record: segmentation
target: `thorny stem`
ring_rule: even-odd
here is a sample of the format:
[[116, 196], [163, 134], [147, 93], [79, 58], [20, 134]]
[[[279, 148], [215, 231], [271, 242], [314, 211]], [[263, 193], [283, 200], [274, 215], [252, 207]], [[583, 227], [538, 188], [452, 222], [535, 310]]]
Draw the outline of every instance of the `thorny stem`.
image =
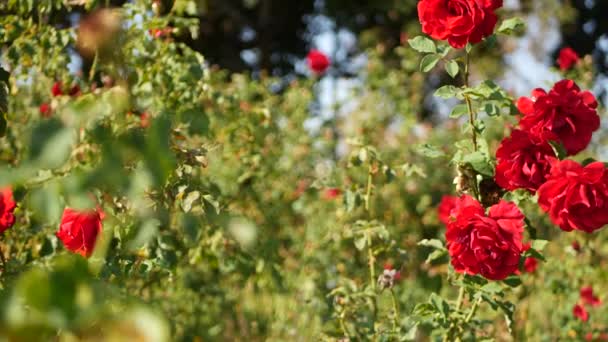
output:
[[[465, 286], [461, 286], [459, 292], [457, 301], [456, 306], [456, 311], [460, 311], [464, 303], [465, 290]], [[453, 332], [456, 327], [456, 326], [455, 322], [452, 322], [448, 330], [444, 336], [443, 338], [443, 342], [447, 342], [452, 340], [452, 338]]]
[[91, 68], [89, 71], [89, 82], [92, 82], [94, 78], [96, 72], [99, 56], [97, 51], [96, 50], [95, 54]]
[[478, 307], [481, 302], [482, 298], [480, 296], [473, 304], [464, 322], [466, 323], [470, 322], [470, 321], [474, 316]]
[[368, 168], [368, 172], [367, 183], [365, 199], [365, 209], [369, 214], [370, 209], [370, 205], [372, 186], [372, 175], [373, 177], [372, 170], [373, 172], [372, 167], [371, 162]]

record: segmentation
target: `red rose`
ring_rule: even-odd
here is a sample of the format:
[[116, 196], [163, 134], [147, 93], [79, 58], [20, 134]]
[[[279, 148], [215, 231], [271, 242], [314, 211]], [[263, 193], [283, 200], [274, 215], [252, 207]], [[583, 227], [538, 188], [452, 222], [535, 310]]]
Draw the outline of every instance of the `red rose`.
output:
[[536, 270], [538, 266], [538, 261], [536, 258], [532, 257], [529, 257], [525, 259], [524, 264], [524, 270], [528, 273], [534, 273]]
[[552, 89], [547, 93], [542, 89], [534, 89], [531, 98], [523, 97], [518, 100], [517, 105], [520, 112], [524, 115], [520, 122], [521, 129], [528, 131], [537, 136], [545, 137], [552, 140], [556, 139], [562, 143], [569, 155], [573, 155], [585, 149], [589, 143], [593, 132], [599, 128], [600, 122], [596, 109], [598, 104], [592, 93], [588, 91], [581, 91], [573, 80], [563, 80], [556, 83]]
[[[455, 216], [455, 220], [449, 223], [446, 232], [447, 247], [451, 258], [451, 262], [456, 272], [471, 274], [479, 274], [491, 280], [501, 280], [512, 274], [518, 270], [520, 257], [523, 250], [522, 237], [524, 226], [523, 222], [524, 217], [518, 207], [513, 203], [502, 200], [497, 204], [491, 207], [487, 215], [479, 202], [473, 200], [457, 211], [451, 211]], [[471, 197], [467, 194], [462, 197]]]
[[592, 287], [588, 286], [580, 289], [580, 297], [584, 305], [590, 305], [596, 307], [601, 305], [601, 301], [598, 297], [593, 294], [593, 290]]
[[341, 195], [341, 190], [337, 188], [327, 188], [329, 189], [325, 189], [323, 193], [323, 198], [327, 200], [332, 200], [337, 198], [337, 197]]
[[85, 257], [89, 257], [92, 253], [96, 243], [98, 236], [102, 229], [102, 220], [104, 216], [100, 209], [88, 211], [76, 211], [67, 207], [64, 211], [59, 230], [56, 235], [63, 243], [66, 248], [72, 252], [80, 254]]
[[457, 196], [444, 195], [438, 207], [438, 215], [441, 222], [447, 225], [448, 224], [455, 219], [455, 214], [463, 207], [469, 205], [474, 205], [476, 201], [472, 197], [468, 196], [457, 197]]
[[573, 308], [573, 316], [585, 322], [587, 322], [589, 318], [589, 314], [585, 308], [581, 305], [580, 304], [576, 304]]
[[43, 117], [47, 118], [51, 116], [51, 108], [49, 104], [47, 103], [42, 103], [39, 107], [39, 111], [42, 117]]
[[584, 167], [574, 161], [568, 160], [554, 160], [551, 172], [546, 181], [538, 190], [538, 204], [544, 211], [549, 213], [552, 222], [565, 231], [579, 230], [591, 233], [608, 223], [608, 173], [603, 163], [599, 162], [594, 162]]
[[325, 54], [318, 50], [311, 50], [307, 57], [308, 66], [314, 73], [318, 74], [322, 74], [327, 70], [331, 63], [329, 58]]
[[579, 60], [580, 59], [578, 55], [573, 49], [569, 47], [565, 47], [560, 50], [557, 62], [561, 70], [564, 71], [569, 69], [576, 64]]
[[438, 40], [447, 40], [450, 45], [455, 48], [462, 48], [468, 43], [474, 44], [479, 42], [484, 38], [492, 34], [497, 21], [495, 10], [502, 6], [502, 0], [421, 0], [418, 4], [418, 13], [423, 32]]
[[51, 92], [54, 97], [58, 96], [63, 95], [62, 87], [62, 83], [60, 82], [55, 82], [52, 87]]
[[495, 180], [498, 185], [507, 190], [513, 190], [522, 188], [535, 192], [544, 182], [551, 169], [551, 164], [549, 159], [556, 156], [552, 147], [543, 139], [521, 130], [514, 130], [509, 137], [505, 138], [501, 143], [496, 153], [497, 161]]
[[5, 187], [7, 188], [0, 189], [0, 233], [2, 233], [14, 225], [15, 221], [14, 211], [16, 207], [16, 204], [14, 200], [12, 191], [10, 187]]

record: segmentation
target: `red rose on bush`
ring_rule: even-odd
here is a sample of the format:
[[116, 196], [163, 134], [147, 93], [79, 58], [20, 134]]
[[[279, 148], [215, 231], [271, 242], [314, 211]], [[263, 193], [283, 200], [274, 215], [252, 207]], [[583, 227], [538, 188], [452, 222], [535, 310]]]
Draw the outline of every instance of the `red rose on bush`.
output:
[[580, 297], [584, 305], [590, 305], [596, 307], [601, 305], [601, 301], [598, 297], [594, 295], [592, 287], [588, 286], [580, 289]]
[[538, 261], [536, 258], [532, 257], [529, 257], [525, 259], [524, 264], [524, 270], [528, 273], [534, 273], [536, 270], [538, 266]]
[[329, 189], [325, 189], [323, 193], [323, 198], [326, 200], [331, 200], [335, 199], [339, 196], [340, 196], [342, 192], [341, 191], [339, 188], [327, 188]]
[[474, 205], [476, 202], [472, 197], [468, 196], [457, 197], [457, 196], [444, 195], [438, 207], [438, 215], [441, 222], [447, 225], [455, 218], [455, 213], [459, 211], [463, 207], [469, 205]]
[[0, 233], [2, 233], [14, 225], [15, 221], [14, 211], [16, 207], [16, 204], [14, 200], [12, 191], [10, 187], [5, 187], [7, 188], [0, 189]]
[[[491, 207], [487, 215], [480, 203], [474, 200], [469, 200], [467, 205], [451, 212], [456, 219], [448, 224], [446, 235], [447, 246], [453, 267], [457, 272], [471, 274], [479, 274], [491, 280], [501, 280], [512, 274], [518, 270], [521, 254], [523, 249], [522, 238], [524, 227], [523, 221], [524, 217], [518, 207], [513, 203], [502, 200], [497, 204]], [[467, 194], [462, 197], [471, 197]]]
[[56, 235], [63, 243], [66, 248], [71, 251], [79, 254], [85, 257], [89, 257], [93, 251], [99, 234], [102, 228], [102, 220], [104, 216], [102, 210], [80, 211], [76, 211], [67, 207], [64, 211], [59, 230]]
[[495, 180], [498, 185], [507, 190], [513, 190], [522, 188], [535, 192], [544, 182], [551, 169], [550, 159], [556, 157], [553, 148], [543, 139], [521, 130], [514, 130], [509, 137], [505, 138], [501, 143], [496, 153], [497, 161]]
[[537, 136], [560, 141], [564, 146], [569, 155], [573, 155], [585, 149], [589, 143], [593, 132], [599, 128], [600, 122], [596, 109], [598, 104], [592, 93], [588, 91], [581, 91], [573, 80], [563, 80], [556, 83], [548, 93], [541, 89], [534, 89], [531, 98], [523, 97], [518, 100], [517, 105], [520, 112], [524, 115], [520, 122], [521, 129], [528, 131]]
[[311, 70], [317, 74], [322, 74], [327, 70], [331, 63], [329, 58], [325, 54], [318, 50], [311, 50], [308, 55], [307, 58], [308, 65]]
[[578, 55], [573, 49], [569, 47], [565, 47], [560, 50], [559, 55], [557, 61], [559, 66], [562, 71], [568, 70], [569, 69], [576, 64], [579, 60], [580, 59]]
[[47, 103], [42, 103], [39, 107], [39, 111], [42, 117], [43, 117], [47, 118], [51, 116], [51, 108], [49, 104]]
[[438, 40], [447, 40], [450, 45], [455, 48], [462, 48], [468, 43], [474, 44], [479, 42], [484, 38], [492, 34], [497, 21], [495, 10], [502, 6], [502, 0], [421, 0], [418, 4], [418, 13], [423, 32]]
[[60, 82], [55, 82], [52, 87], [51, 90], [51, 92], [54, 97], [58, 96], [63, 95], [62, 87], [62, 83]]
[[538, 190], [538, 203], [541, 208], [548, 213], [552, 221], [564, 231], [580, 230], [590, 233], [608, 224], [608, 173], [603, 163], [599, 162], [594, 162], [584, 167], [574, 161], [568, 160], [553, 160], [551, 174], [547, 177], [547, 181]]
[[573, 316], [585, 322], [587, 322], [589, 318], [589, 314], [585, 308], [581, 305], [580, 304], [576, 304], [573, 308]]

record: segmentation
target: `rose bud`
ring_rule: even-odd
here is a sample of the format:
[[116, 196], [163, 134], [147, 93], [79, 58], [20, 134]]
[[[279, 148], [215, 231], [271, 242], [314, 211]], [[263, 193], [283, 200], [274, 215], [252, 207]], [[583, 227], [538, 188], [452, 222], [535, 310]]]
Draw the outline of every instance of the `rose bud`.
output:
[[16, 204], [13, 197], [12, 189], [10, 187], [6, 187], [0, 190], [0, 233], [2, 233], [14, 225], [15, 221], [14, 211], [16, 207]]
[[47, 103], [42, 103], [39, 107], [39, 111], [42, 117], [46, 118], [50, 117], [52, 113], [51, 108], [51, 106]]
[[576, 51], [569, 47], [565, 47], [560, 50], [557, 62], [559, 66], [560, 70], [565, 71], [570, 69], [578, 62], [580, 58], [576, 52]]
[[329, 67], [331, 63], [330, 59], [322, 52], [318, 50], [311, 50], [307, 56], [307, 60], [309, 68], [316, 74], [323, 74]]

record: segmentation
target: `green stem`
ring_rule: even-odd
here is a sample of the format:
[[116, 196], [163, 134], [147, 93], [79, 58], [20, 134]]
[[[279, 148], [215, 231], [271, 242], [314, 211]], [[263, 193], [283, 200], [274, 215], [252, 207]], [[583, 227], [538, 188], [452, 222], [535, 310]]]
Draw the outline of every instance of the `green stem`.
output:
[[[472, 140], [475, 152], [478, 148], [477, 143], [477, 134], [475, 125], [476, 115], [473, 110], [471, 100], [468, 95], [464, 95], [465, 101], [467, 106], [467, 110], [469, 115], [469, 123], [471, 127], [472, 135]], [[467, 51], [465, 55], [464, 83], [466, 88], [470, 87], [469, 86], [469, 73], [470, 55]]]
[[371, 286], [374, 291], [376, 290], [376, 286], [375, 265], [375, 258], [373, 254], [371, 233], [367, 232], [366, 233], [367, 242], [368, 250], [368, 255], [370, 274], [370, 280]]
[[473, 318], [482, 299], [480, 296], [473, 304], [464, 322], [467, 323]]
[[344, 337], [349, 338], [350, 336], [350, 334], [346, 326], [345, 321], [344, 312], [342, 312], [339, 317], [339, 320], [340, 326], [344, 335]]
[[391, 288], [390, 291], [392, 302], [393, 317], [392, 321], [393, 325], [393, 334], [394, 336], [398, 336], [399, 332], [398, 326], [399, 322], [399, 311], [396, 297], [394, 292]]
[[99, 56], [97, 50], [95, 53], [94, 59], [89, 72], [89, 82], [92, 82], [94, 78], [98, 63]]
[[369, 214], [370, 209], [370, 205], [372, 186], [373, 176], [372, 171], [372, 167], [371, 162], [368, 167], [368, 172], [367, 183], [365, 199], [365, 209]]
[[[460, 311], [461, 310], [464, 303], [465, 290], [465, 286], [461, 286], [459, 292], [457, 301], [456, 306], [456, 311]], [[451, 341], [453, 340], [452, 336], [456, 326], [455, 322], [452, 322], [449, 327], [448, 330], [444, 336], [442, 341], [445, 342]]]

